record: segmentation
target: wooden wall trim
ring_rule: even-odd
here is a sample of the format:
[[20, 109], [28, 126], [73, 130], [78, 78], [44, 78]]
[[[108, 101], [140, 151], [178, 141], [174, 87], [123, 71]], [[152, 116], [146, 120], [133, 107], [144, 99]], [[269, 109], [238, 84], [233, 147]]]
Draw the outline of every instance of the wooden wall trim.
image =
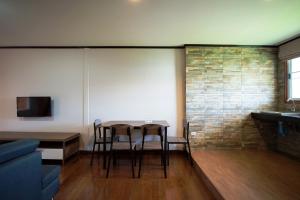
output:
[[181, 49], [186, 48], [183, 46], [0, 46], [0, 49], [27, 49], [25, 48], [34, 49], [82, 49], [86, 48], [95, 49]]
[[189, 47], [201, 47], [205, 46], [210, 47], [236, 47], [265, 48], [276, 48], [279, 46], [273, 45], [239, 45], [223, 44], [225, 45], [219, 44], [183, 44], [185, 45], [169, 46], [83, 46], [85, 45], [79, 46], [73, 45], [68, 46], [64, 45], [53, 46], [49, 45], [43, 46], [44, 45], [38, 46], [40, 45], [34, 46], [30, 45], [26, 46], [27, 45], [21, 46], [20, 45], [14, 46], [0, 46], [0, 49], [51, 49], [82, 49], [86, 48], [95, 49], [183, 49]]
[[284, 85], [285, 83], [284, 88], [285, 91], [284, 92], [284, 99], [285, 97], [284, 102], [287, 103], [288, 103], [288, 60], [285, 60], [283, 64], [284, 66]]
[[184, 44], [184, 47], [239, 47], [256, 48], [276, 48], [279, 46], [273, 45], [240, 45], [224, 44], [225, 45], [219, 44]]
[[277, 45], [279, 47], [286, 44], [291, 42], [300, 38], [300, 35], [293, 37], [292, 38], [285, 41], [281, 42]]

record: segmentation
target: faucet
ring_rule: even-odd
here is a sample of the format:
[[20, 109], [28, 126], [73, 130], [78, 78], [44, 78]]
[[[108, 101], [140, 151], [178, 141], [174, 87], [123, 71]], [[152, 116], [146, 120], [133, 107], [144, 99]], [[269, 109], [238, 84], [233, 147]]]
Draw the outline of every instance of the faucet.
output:
[[288, 102], [292, 101], [292, 104], [290, 110], [293, 112], [297, 111], [296, 110], [296, 106], [294, 100], [295, 99], [290, 98], [286, 101]]

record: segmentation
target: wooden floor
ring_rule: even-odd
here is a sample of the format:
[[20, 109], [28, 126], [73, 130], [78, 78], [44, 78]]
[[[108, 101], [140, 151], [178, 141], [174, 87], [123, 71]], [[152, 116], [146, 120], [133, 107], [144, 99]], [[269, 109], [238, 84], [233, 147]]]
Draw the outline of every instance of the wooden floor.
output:
[[300, 199], [300, 162], [277, 153], [267, 151], [245, 150], [208, 150], [204, 151], [193, 152], [192, 156], [202, 172], [223, 198], [228, 199], [246, 200], [250, 199], [257, 200], [283, 200], [288, 199], [293, 200]]
[[[65, 166], [62, 167], [61, 182], [60, 189], [54, 200], [84, 200], [103, 199], [107, 200], [111, 199], [124, 200], [128, 199], [135, 200], [157, 200], [161, 199], [180, 200], [197, 200], [206, 200], [213, 199], [212, 195], [196, 172], [194, 168], [190, 166], [189, 162], [183, 154], [177, 153], [170, 156], [170, 165], [168, 168], [168, 177], [166, 180], [164, 177], [162, 166], [160, 166], [160, 156], [151, 154], [145, 156], [144, 164], [142, 170], [142, 178], [131, 179], [130, 162], [125, 159], [118, 160], [117, 164], [111, 169], [111, 173], [108, 179], [105, 178], [105, 172], [102, 168], [102, 160], [98, 163], [96, 159], [92, 167], [89, 165], [90, 157], [89, 155], [81, 155], [79, 159], [67, 162]], [[136, 167], [136, 175], [137, 173], [138, 167]]]

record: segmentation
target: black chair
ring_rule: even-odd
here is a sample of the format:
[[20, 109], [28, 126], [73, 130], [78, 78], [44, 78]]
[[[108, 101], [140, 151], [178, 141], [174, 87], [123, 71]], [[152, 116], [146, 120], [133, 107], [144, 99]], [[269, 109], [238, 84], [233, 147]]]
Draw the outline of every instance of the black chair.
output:
[[[140, 178], [142, 162], [143, 158], [144, 150], [160, 150], [161, 152], [161, 162], [163, 163], [164, 169], [164, 174], [165, 178], [167, 178], [166, 165], [166, 161], [165, 154], [163, 146], [164, 146], [163, 133], [164, 127], [158, 124], [147, 124], [143, 126], [142, 127], [141, 132], [142, 130], [142, 142], [140, 150], [139, 168], [138, 177]], [[160, 141], [145, 141], [145, 137], [150, 135], [154, 136], [158, 136], [160, 137]]]
[[95, 150], [95, 146], [98, 145], [98, 157], [99, 159], [100, 151], [100, 146], [102, 143], [103, 147], [105, 143], [106, 145], [110, 143], [110, 137], [106, 137], [106, 140], [104, 144], [104, 139], [102, 136], [101, 131], [101, 121], [100, 119], [96, 119], [93, 124], [94, 128], [94, 141], [93, 146], [92, 155], [90, 163], [91, 166], [93, 163], [94, 156]]
[[[120, 150], [129, 150], [129, 151], [131, 158], [132, 178], [134, 178], [135, 177], [134, 172], [135, 159], [133, 150], [135, 149], [135, 143], [132, 143], [132, 140], [133, 126], [131, 126], [127, 124], [114, 124], [116, 125], [112, 125], [110, 129], [111, 134], [110, 145], [110, 151], [109, 155], [107, 171], [106, 177], [107, 179], [109, 175], [111, 158], [113, 157], [113, 152]], [[129, 140], [119, 141], [119, 137], [122, 136], [127, 136]]]
[[192, 162], [191, 154], [189, 138], [189, 122], [185, 120], [184, 119], [183, 126], [183, 137], [168, 137], [167, 141], [168, 155], [167, 162], [169, 166], [169, 156], [170, 152], [169, 148], [170, 144], [183, 144], [184, 146], [184, 148], [191, 163], [192, 166], [193, 164], [193, 160]]

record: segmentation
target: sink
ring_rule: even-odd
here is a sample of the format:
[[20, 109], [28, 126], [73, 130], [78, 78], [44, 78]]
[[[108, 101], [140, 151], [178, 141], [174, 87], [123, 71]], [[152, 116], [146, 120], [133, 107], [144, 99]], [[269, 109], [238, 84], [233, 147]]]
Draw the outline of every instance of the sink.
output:
[[285, 116], [291, 116], [300, 117], [300, 112], [286, 112], [272, 111], [262, 111], [259, 113], [266, 114], [278, 115]]
[[283, 113], [276, 111], [260, 111], [260, 113], [265, 114], [273, 114], [280, 115]]
[[300, 118], [300, 113], [298, 112], [282, 112], [281, 115], [284, 116], [299, 116]]

